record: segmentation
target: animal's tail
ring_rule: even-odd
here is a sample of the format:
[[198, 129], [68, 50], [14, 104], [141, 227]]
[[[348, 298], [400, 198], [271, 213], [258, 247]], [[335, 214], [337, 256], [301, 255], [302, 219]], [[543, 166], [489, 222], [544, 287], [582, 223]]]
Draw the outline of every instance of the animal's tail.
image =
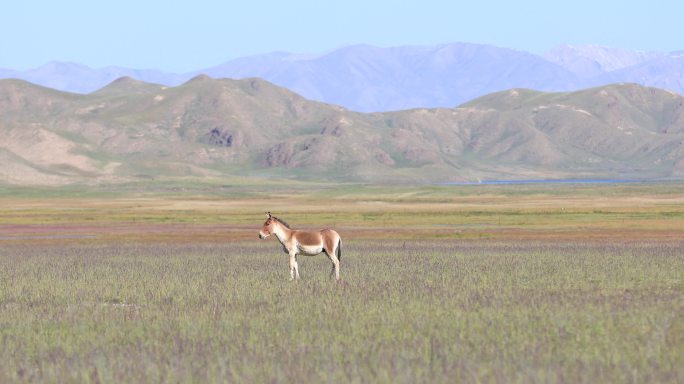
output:
[[341, 239], [339, 239], [338, 242], [337, 246], [336, 255], [339, 263], [340, 261], [341, 263], [341, 257], [342, 253], [341, 246]]

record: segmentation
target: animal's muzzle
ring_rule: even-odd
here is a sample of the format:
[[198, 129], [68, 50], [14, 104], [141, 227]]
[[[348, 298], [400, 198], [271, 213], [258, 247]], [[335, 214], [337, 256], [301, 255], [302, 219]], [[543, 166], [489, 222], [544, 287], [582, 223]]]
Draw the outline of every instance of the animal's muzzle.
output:
[[258, 234], [260, 235], [258, 235], [260, 239], [266, 239], [268, 236], [261, 233]]

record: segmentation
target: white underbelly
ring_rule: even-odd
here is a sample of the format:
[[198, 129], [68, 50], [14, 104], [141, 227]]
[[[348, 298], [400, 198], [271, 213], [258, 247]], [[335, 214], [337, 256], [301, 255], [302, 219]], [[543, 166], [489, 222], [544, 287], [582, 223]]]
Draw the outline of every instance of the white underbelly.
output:
[[311, 246], [303, 245], [299, 244], [298, 247], [299, 253], [303, 255], [316, 255], [322, 252], [323, 251], [323, 247], [318, 245]]

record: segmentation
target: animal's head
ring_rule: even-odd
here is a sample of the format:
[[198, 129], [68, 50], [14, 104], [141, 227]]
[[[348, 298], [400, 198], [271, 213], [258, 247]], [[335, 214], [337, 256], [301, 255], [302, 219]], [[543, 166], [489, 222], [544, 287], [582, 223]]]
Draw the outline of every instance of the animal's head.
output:
[[276, 219], [272, 216], [270, 212], [266, 212], [267, 216], [267, 220], [264, 223], [260, 231], [259, 232], [259, 238], [261, 239], [265, 239], [273, 233], [276, 222]]

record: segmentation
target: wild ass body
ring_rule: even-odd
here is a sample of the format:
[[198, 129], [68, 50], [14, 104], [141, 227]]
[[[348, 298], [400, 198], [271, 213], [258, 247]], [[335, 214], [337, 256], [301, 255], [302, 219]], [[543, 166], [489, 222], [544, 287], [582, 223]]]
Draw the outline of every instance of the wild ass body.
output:
[[282, 245], [284, 250], [289, 256], [289, 260], [291, 279], [299, 279], [298, 264], [296, 259], [297, 255], [313, 256], [324, 252], [332, 262], [331, 277], [334, 273], [336, 280], [339, 280], [339, 268], [341, 256], [341, 239], [338, 233], [331, 229], [325, 229], [318, 231], [303, 231], [291, 229], [285, 222], [273, 216], [268, 212], [268, 218], [259, 233], [259, 238], [264, 239], [272, 234], [276, 236]]

